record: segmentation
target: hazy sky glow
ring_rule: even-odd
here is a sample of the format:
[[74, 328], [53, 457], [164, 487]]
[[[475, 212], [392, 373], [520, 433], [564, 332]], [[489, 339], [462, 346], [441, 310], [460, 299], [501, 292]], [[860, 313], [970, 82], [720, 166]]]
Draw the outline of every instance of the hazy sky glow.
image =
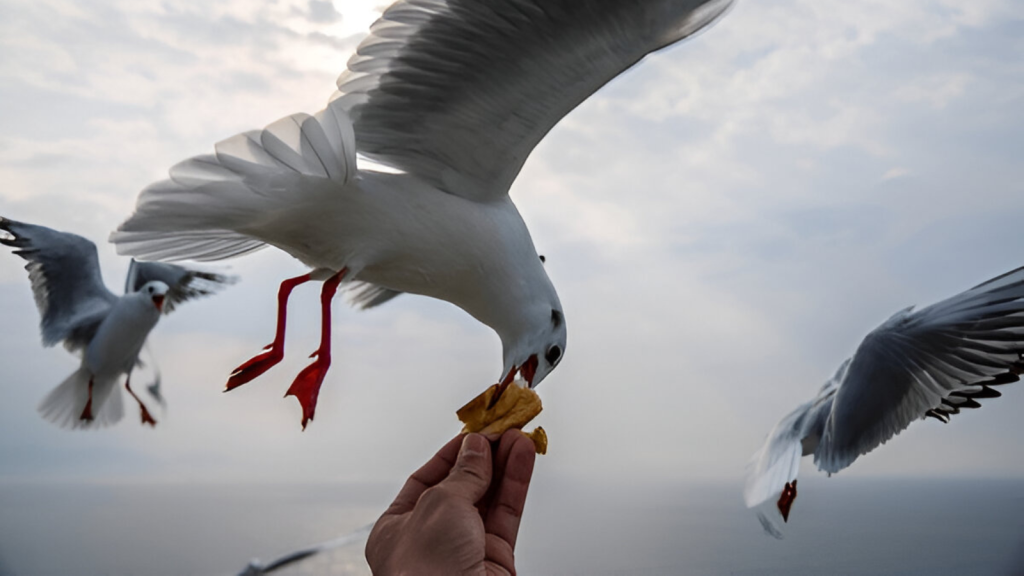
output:
[[[1024, 264], [1024, 60], [1024, 6], [1015, 0], [909, 0], [901, 1], [747, 0], [705, 34], [647, 59], [569, 115], [537, 148], [512, 191], [564, 303], [570, 335], [565, 362], [541, 387], [551, 448], [541, 474], [624, 479], [739, 478], [746, 460], [778, 418], [811, 395], [874, 326], [909, 303], [927, 304]], [[317, 289], [301, 287], [292, 298], [286, 361], [263, 377], [230, 394], [220, 393], [228, 373], [272, 338], [277, 284], [304, 269], [284, 253], [268, 250], [227, 264], [243, 281], [216, 298], [182, 307], [158, 326], [150, 340], [164, 373], [169, 410], [156, 430], [142, 429], [134, 416], [102, 433], [73, 433], [53, 428], [34, 412], [42, 396], [74, 369], [77, 359], [39, 344], [38, 318], [20, 258], [0, 253], [0, 480], [286, 481], [402, 478], [458, 429], [453, 410], [499, 376], [500, 346], [494, 334], [451, 305], [408, 295], [367, 314], [336, 304], [334, 365], [324, 385], [315, 421], [300, 433], [298, 403], [281, 396], [318, 341]], [[298, 111], [319, 111], [381, 1], [359, 1], [145, 0], [90, 2], [0, 0], [0, 215], [86, 235], [98, 243], [108, 286], [119, 291], [127, 266], [104, 238], [131, 210], [138, 192], [182, 158], [211, 151], [214, 142]], [[1024, 385], [949, 424], [921, 422], [841, 475], [1024, 476]]]

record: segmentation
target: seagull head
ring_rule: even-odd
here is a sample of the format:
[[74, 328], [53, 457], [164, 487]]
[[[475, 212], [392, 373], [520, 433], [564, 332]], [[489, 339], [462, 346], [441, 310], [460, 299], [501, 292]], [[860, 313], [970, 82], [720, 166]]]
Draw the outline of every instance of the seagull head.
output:
[[504, 352], [504, 363], [502, 383], [511, 383], [517, 376], [525, 380], [531, 388], [535, 387], [556, 367], [563, 357], [566, 346], [566, 328], [564, 315], [558, 306], [544, 308], [544, 312], [531, 314], [537, 319], [532, 324], [532, 329], [525, 331], [516, 337], [503, 342]]
[[165, 300], [169, 289], [168, 285], [161, 281], [150, 281], [143, 285], [137, 292], [150, 300], [158, 312], [162, 312]]

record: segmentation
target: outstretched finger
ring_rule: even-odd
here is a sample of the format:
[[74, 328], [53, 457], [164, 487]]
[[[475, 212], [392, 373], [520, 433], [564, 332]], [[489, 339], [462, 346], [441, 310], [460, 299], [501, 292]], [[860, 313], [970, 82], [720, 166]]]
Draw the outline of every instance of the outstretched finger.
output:
[[485, 532], [508, 543], [510, 552], [515, 546], [519, 527], [525, 504], [527, 493], [535, 462], [535, 450], [533, 442], [518, 430], [509, 430], [502, 436], [497, 453], [497, 487], [487, 509], [485, 521]]
[[438, 486], [438, 490], [446, 491], [449, 495], [467, 501], [470, 506], [480, 501], [490, 486], [493, 475], [492, 451], [490, 445], [484, 436], [477, 434], [468, 434], [464, 439], [455, 464], [448, 476]]
[[403, 514], [412, 510], [424, 491], [436, 485], [448, 476], [455, 463], [464, 435], [460, 434], [447, 443], [425, 464], [411, 475], [385, 514]]

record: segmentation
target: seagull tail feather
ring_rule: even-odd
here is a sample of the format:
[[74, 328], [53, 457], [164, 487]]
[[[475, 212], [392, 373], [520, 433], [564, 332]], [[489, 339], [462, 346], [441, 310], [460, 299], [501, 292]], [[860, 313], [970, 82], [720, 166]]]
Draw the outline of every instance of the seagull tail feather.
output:
[[38, 407], [38, 411], [43, 418], [62, 428], [81, 429], [94, 429], [109, 426], [120, 420], [123, 415], [123, 403], [117, 384], [119, 379], [93, 380], [92, 401], [90, 408], [92, 419], [82, 419], [90, 399], [89, 382], [93, 377], [84, 365], [71, 374], [45, 397]]
[[214, 261], [238, 256], [266, 247], [269, 238], [259, 231], [271, 228], [274, 216], [289, 212], [297, 203], [322, 201], [321, 194], [330, 195], [353, 180], [357, 172], [354, 130], [347, 115], [339, 106], [332, 103], [315, 115], [295, 114], [281, 119], [260, 130], [249, 131], [219, 142], [214, 153], [189, 158], [171, 168], [168, 179], [150, 185], [140, 194], [135, 211], [110, 237], [119, 253], [145, 260], [184, 260]]

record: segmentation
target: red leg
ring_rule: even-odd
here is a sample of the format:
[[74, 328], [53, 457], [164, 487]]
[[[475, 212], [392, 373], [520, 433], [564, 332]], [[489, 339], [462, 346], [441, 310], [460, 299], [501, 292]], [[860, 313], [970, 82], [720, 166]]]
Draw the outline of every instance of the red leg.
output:
[[93, 391], [94, 385], [93, 380], [91, 377], [88, 383], [88, 399], [86, 404], [80, 417], [80, 420], [90, 422], [94, 420], [92, 409]]
[[141, 418], [142, 424], [148, 424], [154, 428], [157, 422], [156, 422], [149, 412], [146, 407], [132, 390], [130, 387], [130, 373], [126, 379], [125, 386], [130, 395], [132, 396], [139, 405], [141, 412]]
[[311, 356], [317, 359], [300, 372], [286, 393], [286, 397], [290, 395], [295, 396], [301, 404], [303, 415], [302, 422], [303, 430], [314, 416], [319, 390], [331, 362], [331, 302], [347, 270], [343, 269], [324, 283], [321, 295], [322, 321], [322, 333], [320, 346]]
[[282, 360], [284, 351], [287, 304], [291, 291], [297, 286], [311, 280], [310, 273], [283, 281], [279, 287], [277, 322], [274, 341], [255, 356], [238, 367], [233, 371], [226, 386], [226, 391], [231, 390], [254, 379], [259, 376]]

